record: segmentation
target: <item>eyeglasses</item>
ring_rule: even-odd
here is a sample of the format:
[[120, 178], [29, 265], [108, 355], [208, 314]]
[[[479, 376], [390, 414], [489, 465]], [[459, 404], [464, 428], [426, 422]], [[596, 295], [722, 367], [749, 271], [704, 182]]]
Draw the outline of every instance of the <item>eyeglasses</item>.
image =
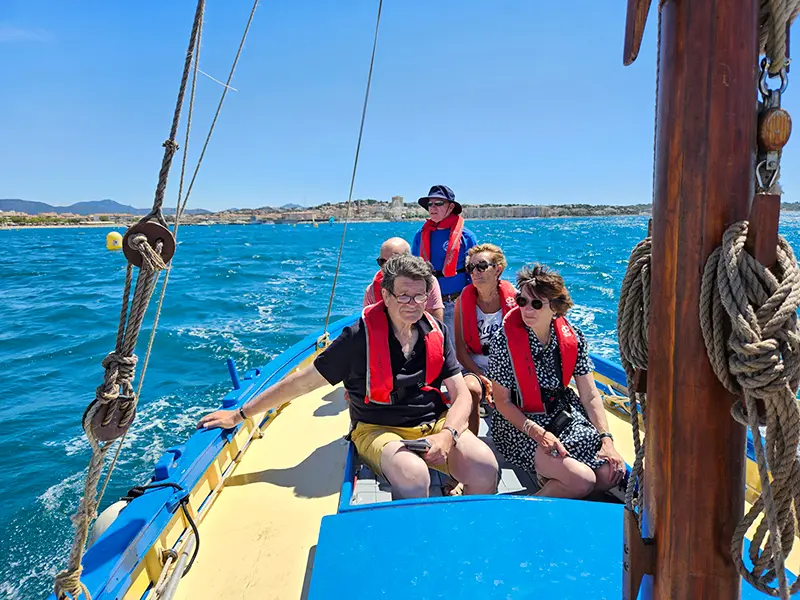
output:
[[540, 310], [545, 305], [539, 298], [529, 299], [523, 295], [518, 293], [515, 297], [516, 302], [519, 307], [526, 307], [530, 303], [531, 307], [535, 310]]
[[379, 267], [382, 268], [388, 261], [388, 259], [382, 258], [377, 258], [376, 261]]
[[417, 304], [423, 304], [427, 302], [429, 295], [427, 294], [419, 294], [414, 296], [404, 295], [397, 296], [393, 292], [389, 291], [389, 294], [395, 298], [400, 304], [408, 304], [412, 302], [412, 300]]
[[433, 201], [429, 201], [428, 206], [428, 210], [432, 206], [440, 207], [444, 206], [449, 203], [448, 202], [444, 200], [437, 200]]
[[468, 273], [472, 274], [474, 270], [478, 269], [477, 270], [482, 273], [491, 267], [497, 266], [493, 263], [490, 263], [486, 261], [480, 261], [476, 263], [471, 263], [466, 266], [466, 269]]

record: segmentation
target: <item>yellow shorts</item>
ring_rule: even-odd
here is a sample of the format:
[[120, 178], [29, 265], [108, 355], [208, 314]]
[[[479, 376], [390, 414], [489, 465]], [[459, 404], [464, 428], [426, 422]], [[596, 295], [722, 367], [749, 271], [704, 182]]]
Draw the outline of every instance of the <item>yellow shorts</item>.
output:
[[[351, 434], [351, 438], [360, 456], [376, 475], [383, 475], [380, 467], [382, 453], [386, 444], [394, 441], [407, 440], [414, 440], [441, 432], [444, 425], [447, 413], [445, 411], [435, 423], [426, 423], [412, 427], [394, 427], [370, 424], [359, 422]], [[429, 465], [435, 469], [449, 475], [446, 463], [439, 465]]]

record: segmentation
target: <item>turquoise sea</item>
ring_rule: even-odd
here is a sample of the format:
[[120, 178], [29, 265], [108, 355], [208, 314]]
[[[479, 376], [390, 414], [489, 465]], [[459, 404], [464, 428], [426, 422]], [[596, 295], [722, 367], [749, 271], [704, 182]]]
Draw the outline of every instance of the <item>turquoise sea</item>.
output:
[[[0, 444], [7, 470], [0, 487], [0, 598], [41, 599], [50, 592], [53, 576], [65, 563], [72, 536], [70, 516], [77, 507], [89, 451], [80, 426], [81, 415], [102, 380], [101, 360], [114, 346], [125, 271], [124, 255], [105, 249], [106, 228], [0, 230]], [[179, 230], [179, 244], [137, 416], [100, 509], [115, 501], [133, 485], [145, 482], [163, 450], [188, 438], [201, 414], [216, 407], [230, 386], [224, 359], [232, 356], [241, 371], [264, 364], [304, 336], [322, 328], [343, 228], [325, 225], [267, 225], [184, 227]], [[467, 222], [479, 239], [501, 245], [509, 258], [508, 279], [525, 262], [541, 261], [563, 273], [576, 304], [570, 316], [586, 333], [594, 353], [619, 361], [614, 327], [618, 294], [630, 250], [647, 233], [645, 217], [544, 219]], [[331, 320], [359, 311], [364, 289], [377, 268], [375, 261], [381, 240], [396, 234], [411, 240], [420, 223], [350, 224]], [[796, 248], [800, 242], [800, 215], [783, 219], [781, 231]], [[153, 317], [152, 305], [137, 350], [143, 356]]]

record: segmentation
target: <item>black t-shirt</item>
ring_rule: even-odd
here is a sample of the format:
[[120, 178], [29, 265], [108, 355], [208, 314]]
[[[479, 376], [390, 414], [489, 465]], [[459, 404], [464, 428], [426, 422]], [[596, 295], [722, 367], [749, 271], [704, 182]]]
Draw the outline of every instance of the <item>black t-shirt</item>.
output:
[[[431, 329], [424, 317], [416, 325], [419, 335], [412, 354], [407, 361], [391, 326], [389, 328], [389, 350], [396, 394], [392, 404], [365, 403], [366, 387], [367, 354], [365, 330], [362, 318], [352, 326], [344, 328], [341, 334], [314, 360], [314, 365], [323, 377], [332, 385], [343, 382], [350, 397], [350, 414], [353, 421], [386, 426], [409, 427], [435, 421], [447, 409], [438, 392], [420, 390], [416, 383], [424, 384], [426, 355], [424, 337]], [[443, 380], [460, 373], [461, 369], [456, 359], [452, 344], [443, 325], [439, 323], [444, 336], [444, 364], [438, 378], [430, 384], [432, 388], [440, 388]]]

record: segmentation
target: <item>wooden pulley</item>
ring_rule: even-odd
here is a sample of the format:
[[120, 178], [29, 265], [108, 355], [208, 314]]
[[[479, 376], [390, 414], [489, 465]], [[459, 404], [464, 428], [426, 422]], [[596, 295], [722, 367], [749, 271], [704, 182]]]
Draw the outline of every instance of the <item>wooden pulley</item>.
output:
[[138, 223], [129, 228], [124, 235], [122, 247], [128, 262], [138, 267], [142, 266], [143, 261], [141, 253], [134, 247], [130, 246], [129, 241], [131, 237], [136, 234], [144, 234], [147, 238], [149, 244], [155, 251], [159, 242], [162, 245], [160, 255], [166, 265], [174, 255], [176, 246], [174, 237], [171, 231], [159, 223], [154, 221], [149, 221], [142, 223]]
[[759, 147], [766, 152], [779, 151], [785, 146], [789, 139], [791, 133], [792, 125], [790, 114], [784, 109], [780, 107], [774, 107], [768, 109], [759, 115], [759, 119], [757, 133], [757, 138]]
[[[134, 399], [120, 396], [118, 402], [101, 405], [93, 416], [90, 423], [86, 423], [86, 418], [91, 408], [101, 401], [96, 399], [88, 405], [83, 417], [84, 428], [90, 427], [94, 436], [101, 442], [108, 442], [119, 438], [129, 429], [133, 421], [133, 416], [129, 419], [127, 424], [122, 425], [121, 421], [127, 410], [135, 411], [135, 407], [131, 406], [125, 406], [133, 403]], [[103, 424], [110, 412], [111, 413], [107, 423]]]

